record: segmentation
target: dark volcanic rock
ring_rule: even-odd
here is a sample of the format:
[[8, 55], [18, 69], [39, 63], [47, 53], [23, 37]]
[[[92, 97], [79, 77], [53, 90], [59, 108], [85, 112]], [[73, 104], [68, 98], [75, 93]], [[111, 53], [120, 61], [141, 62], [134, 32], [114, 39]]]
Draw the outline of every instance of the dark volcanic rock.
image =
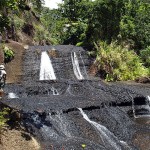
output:
[[[22, 84], [7, 84], [5, 90], [5, 95], [1, 101], [4, 104], [19, 111], [21, 116], [20, 121], [25, 128], [40, 141], [43, 150], [48, 150], [52, 149], [56, 150], [60, 149], [71, 150], [71, 149], [78, 150], [82, 149], [91, 150], [135, 150], [139, 148], [142, 150], [148, 150], [149, 146], [145, 147], [148, 149], [142, 149], [142, 144], [137, 142], [136, 139], [143, 138], [146, 129], [147, 136], [150, 136], [150, 128], [145, 125], [139, 125], [133, 120], [137, 117], [141, 117], [150, 114], [150, 101], [147, 96], [150, 95], [149, 91], [149, 87], [144, 88], [139, 86], [120, 84], [111, 84], [109, 85], [98, 79], [93, 78], [91, 81], [88, 72], [90, 62], [86, 53], [81, 47], [77, 47], [70, 45], [59, 45], [57, 46], [34, 46], [29, 48], [24, 57], [24, 72]], [[45, 80], [39, 81], [41, 54], [45, 50], [50, 57], [56, 76], [56, 80]], [[77, 72], [83, 76], [82, 80], [78, 80], [73, 67], [73, 61], [71, 58], [75, 52], [77, 59], [74, 65], [80, 65], [76, 69]], [[143, 130], [140, 136], [139, 131]]]

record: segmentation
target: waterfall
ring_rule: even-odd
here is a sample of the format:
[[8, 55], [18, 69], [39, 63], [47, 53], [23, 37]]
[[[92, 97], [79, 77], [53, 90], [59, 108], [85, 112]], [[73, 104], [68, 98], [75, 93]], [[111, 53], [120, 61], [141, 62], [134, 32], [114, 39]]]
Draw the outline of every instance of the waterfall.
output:
[[56, 133], [54, 129], [44, 124], [44, 123], [39, 116], [40, 115], [34, 114], [32, 117], [34, 125], [37, 127], [35, 128], [41, 129], [42, 133], [42, 136], [45, 137], [52, 137], [54, 139], [58, 139], [59, 135]]
[[20, 98], [14, 93], [8, 93], [8, 98], [12, 98], [10, 99], [16, 98]]
[[56, 78], [52, 64], [50, 58], [47, 53], [46, 50], [44, 53], [43, 51], [41, 55], [41, 59], [40, 74], [40, 80], [56, 80]]
[[122, 150], [122, 146], [125, 150], [131, 150], [131, 147], [128, 146], [126, 142], [122, 141], [119, 141], [117, 137], [104, 126], [95, 122], [90, 120], [86, 114], [85, 114], [81, 108], [78, 108], [80, 111], [84, 119], [88, 121], [95, 129], [99, 131], [101, 139], [103, 140], [103, 144], [107, 147], [106, 148], [113, 150]]
[[74, 52], [70, 54], [72, 55], [71, 56], [73, 68], [74, 73], [77, 79], [80, 80], [84, 79], [84, 78], [81, 73], [78, 60], [77, 56], [75, 52]]
[[63, 113], [58, 111], [56, 114], [57, 115], [51, 115], [50, 113], [48, 117], [51, 122], [55, 128], [57, 130], [61, 131], [62, 135], [65, 135], [67, 137], [71, 137], [71, 135], [68, 128], [69, 128], [69, 125], [67, 121], [63, 115], [61, 114]]
[[147, 96], [148, 102], [150, 107], [150, 96]]
[[70, 128], [69, 124], [64, 116], [63, 116], [61, 111], [57, 111], [55, 115], [53, 115], [50, 113], [45, 117], [39, 116], [39, 114], [34, 114], [31, 116], [33, 123], [35, 126], [37, 128], [42, 131], [42, 136], [45, 138], [60, 139], [58, 140], [65, 138], [65, 139], [71, 137], [71, 133], [68, 131], [70, 131], [69, 127]]
[[82, 57], [81, 52], [80, 53], [80, 58], [82, 62], [83, 65], [86, 78], [89, 79], [88, 74], [86, 70], [85, 64]]

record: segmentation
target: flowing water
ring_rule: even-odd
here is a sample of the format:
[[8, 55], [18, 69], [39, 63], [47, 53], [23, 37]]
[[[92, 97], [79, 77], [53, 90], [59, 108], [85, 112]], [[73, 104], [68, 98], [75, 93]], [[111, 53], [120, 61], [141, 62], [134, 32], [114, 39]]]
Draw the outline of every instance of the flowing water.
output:
[[[132, 139], [134, 139], [134, 134], [135, 132], [139, 133], [136, 135], [142, 135], [140, 128], [136, 127], [132, 121], [141, 120], [144, 115], [146, 120], [146, 125], [150, 125], [150, 119], [146, 116], [150, 111], [150, 96], [147, 96], [148, 104], [137, 104], [134, 99], [140, 95], [124, 88], [119, 87], [111, 87], [103, 82], [94, 78], [90, 79], [89, 77], [91, 77], [86, 69], [88, 68], [86, 58], [77, 48], [70, 53], [72, 46], [56, 46], [55, 49], [58, 50], [56, 55], [50, 57], [47, 52], [52, 48], [50, 46], [40, 47], [33, 47], [26, 55], [24, 82], [20, 85], [13, 86], [15, 85], [6, 86], [7, 90], [8, 96], [4, 102], [13, 108], [18, 108], [26, 114], [22, 120], [25, 122], [25, 127], [31, 129], [30, 133], [37, 136], [44, 143], [53, 144], [55, 145], [54, 149], [62, 149], [62, 144], [65, 150], [78, 150], [83, 149], [81, 145], [85, 145], [85, 150], [137, 150], [134, 146]], [[39, 49], [41, 56], [36, 57], [37, 53], [35, 52], [37, 48]], [[137, 110], [142, 110], [146, 112], [139, 115]], [[149, 135], [149, 128], [146, 128], [147, 138]], [[135, 138], [138, 142], [136, 146], [141, 142], [139, 138]], [[129, 118], [130, 112], [133, 115], [131, 115], [134, 119]], [[142, 150], [149, 150], [149, 145], [146, 149], [139, 149]], [[110, 109], [104, 109], [109, 105]], [[80, 112], [75, 108], [79, 108]], [[86, 110], [87, 114], [82, 110]], [[42, 81], [44, 80], [51, 80], [49, 81]], [[40, 72], [40, 78], [38, 77]], [[61, 145], [61, 147], [56, 147]]]
[[98, 132], [99, 130], [100, 136], [102, 139], [103, 143], [106, 147], [107, 148], [113, 150], [123, 150], [121, 149], [127, 150], [131, 150], [131, 149], [127, 144], [127, 143], [123, 141], [119, 141], [117, 137], [104, 126], [93, 121], [88, 118], [88, 117], [81, 108], [78, 108], [80, 111], [84, 119], [88, 121], [89, 123], [93, 125], [94, 129], [95, 128]]
[[81, 73], [78, 60], [77, 54], [74, 52], [72, 52], [71, 55], [72, 62], [73, 68], [74, 73], [77, 79], [79, 80], [83, 80], [84, 78], [82, 74]]
[[52, 63], [49, 56], [48, 55], [46, 51], [44, 52], [42, 52], [41, 59], [40, 74], [40, 80], [56, 80], [56, 78], [52, 64]]
[[50, 113], [48, 117], [55, 126], [56, 127], [67, 137], [71, 137], [71, 135], [68, 129], [68, 124], [64, 117], [63, 117], [62, 113], [58, 111], [55, 116], [54, 114], [53, 117]]
[[150, 105], [150, 96], [147, 96], [149, 103], [149, 107]]

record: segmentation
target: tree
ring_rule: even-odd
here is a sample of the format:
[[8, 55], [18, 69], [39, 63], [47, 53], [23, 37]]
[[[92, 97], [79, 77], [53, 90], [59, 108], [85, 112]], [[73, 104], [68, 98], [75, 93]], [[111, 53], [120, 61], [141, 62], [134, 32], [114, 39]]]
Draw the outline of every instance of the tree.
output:
[[5, 35], [5, 39], [9, 38], [8, 37], [8, 31], [12, 39], [13, 37], [14, 41], [16, 36], [15, 33], [14, 16], [24, 12], [24, 11], [29, 10], [27, 11], [31, 10], [32, 14], [38, 19], [37, 14], [36, 16], [35, 11], [36, 13], [41, 11], [42, 5], [44, 2], [44, 0], [1, 0], [0, 3], [0, 32], [3, 32]]
[[143, 49], [150, 45], [150, 23], [149, 25], [150, 19], [150, 3], [147, 1], [142, 1], [138, 0], [136, 1], [130, 1], [126, 2], [125, 6], [125, 10], [124, 15], [123, 14], [121, 19], [120, 26], [120, 33], [122, 37], [123, 40], [127, 40], [129, 39], [133, 41], [134, 43], [134, 47], [139, 50], [142, 49]]
[[64, 20], [63, 23], [63, 25], [61, 29], [61, 35], [62, 43], [65, 44], [72, 44], [76, 45], [78, 43], [82, 43], [85, 41], [86, 37], [85, 33], [87, 29], [87, 25], [88, 19], [91, 14], [92, 6], [93, 3], [92, 0], [64, 0], [64, 3], [60, 5], [59, 9], [57, 10], [60, 12], [62, 20]]

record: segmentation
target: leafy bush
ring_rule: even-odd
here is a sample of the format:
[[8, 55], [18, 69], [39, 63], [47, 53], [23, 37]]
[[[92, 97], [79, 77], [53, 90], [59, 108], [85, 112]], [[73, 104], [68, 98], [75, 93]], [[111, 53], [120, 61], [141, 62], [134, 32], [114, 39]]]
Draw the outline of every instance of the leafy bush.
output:
[[68, 44], [77, 45], [75, 44], [79, 45], [84, 43], [83, 42], [86, 36], [85, 32], [87, 28], [87, 24], [79, 21], [78, 22], [74, 22], [70, 23], [64, 25], [63, 31], [61, 37], [63, 40], [63, 44]]
[[6, 125], [6, 123], [8, 120], [8, 118], [6, 117], [8, 114], [9, 109], [7, 108], [5, 108], [1, 110], [0, 113], [0, 141], [1, 143], [1, 138], [3, 130], [3, 129]]
[[4, 46], [4, 62], [7, 63], [11, 61], [11, 59], [12, 61], [14, 57], [14, 53], [13, 50], [6, 46]]
[[150, 43], [150, 23], [149, 25], [150, 19], [149, 15], [150, 13], [150, 3], [146, 1], [142, 1], [138, 0], [136, 1], [129, 1], [125, 2], [124, 12], [121, 18], [120, 25], [120, 33], [123, 39], [129, 39], [133, 40], [135, 44], [135, 48], [138, 49], [146, 48]]
[[8, 113], [8, 109], [6, 108], [5, 108], [1, 111], [0, 112], [0, 130], [6, 125], [6, 121], [7, 121], [9, 120], [5, 117]]
[[25, 23], [23, 19], [19, 18], [18, 16], [14, 16], [14, 23], [15, 27], [17, 30], [21, 30], [23, 27], [24, 23]]
[[50, 33], [46, 30], [45, 29], [42, 25], [36, 25], [34, 24], [35, 33], [34, 34], [34, 41], [38, 44], [42, 45], [47, 44], [55, 44], [55, 39], [51, 38]]
[[137, 78], [142, 76], [146, 76], [148, 74], [148, 70], [143, 66], [142, 62], [138, 56], [134, 51], [130, 51], [123, 47], [118, 45], [114, 42], [109, 45], [104, 42], [99, 42], [99, 44], [97, 45], [95, 44], [97, 50], [96, 53], [96, 59], [95, 63], [97, 66], [100, 72], [100, 74], [103, 74], [103, 79], [104, 77], [107, 81], [126, 80], [133, 80]]
[[2, 139], [1, 138], [2, 138], [2, 134], [4, 130], [3, 130], [5, 126], [6, 128], [6, 122], [9, 120], [7, 116], [8, 114], [9, 108], [4, 108], [0, 111], [0, 144]]
[[145, 49], [140, 51], [140, 55], [144, 63], [147, 67], [150, 67], [150, 46], [149, 46]]

